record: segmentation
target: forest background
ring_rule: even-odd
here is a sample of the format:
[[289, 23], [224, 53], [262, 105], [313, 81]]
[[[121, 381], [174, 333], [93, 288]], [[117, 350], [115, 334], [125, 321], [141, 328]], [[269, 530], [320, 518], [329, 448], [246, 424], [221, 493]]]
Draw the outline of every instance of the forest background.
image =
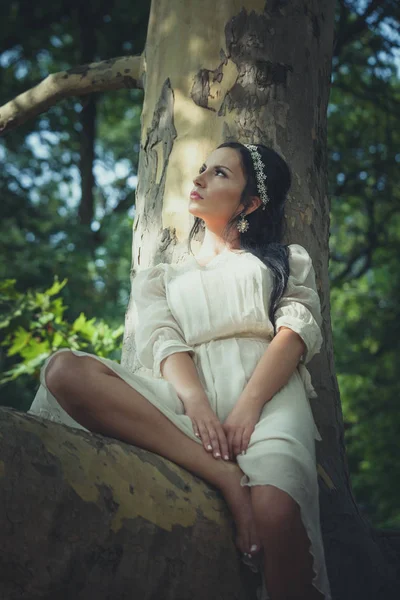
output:
[[[140, 134], [142, 91], [126, 89], [65, 100], [0, 139], [0, 252], [0, 405], [28, 410], [39, 384], [39, 370], [47, 355], [61, 347], [71, 347], [120, 360], [124, 320], [129, 297], [132, 236]], [[400, 413], [399, 409], [400, 381], [397, 377], [400, 365], [400, 172], [400, 6], [396, 0], [338, 0], [336, 16], [332, 84], [328, 115], [328, 169], [331, 206], [330, 253], [331, 312], [335, 359], [345, 423], [345, 439], [353, 488], [360, 507], [375, 526], [400, 530]], [[51, 5], [43, 0], [13, 0], [0, 8], [0, 106], [35, 85], [51, 73], [118, 56], [141, 54], [145, 43], [150, 0], [54, 0]]]

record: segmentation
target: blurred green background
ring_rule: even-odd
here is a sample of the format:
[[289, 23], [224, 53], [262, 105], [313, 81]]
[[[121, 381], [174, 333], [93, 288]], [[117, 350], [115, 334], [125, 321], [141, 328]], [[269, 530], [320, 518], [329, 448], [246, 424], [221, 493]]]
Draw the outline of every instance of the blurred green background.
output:
[[[0, 139], [0, 251], [0, 356], [1, 404], [27, 411], [37, 390], [40, 366], [52, 350], [61, 347], [74, 347], [119, 360], [130, 285], [129, 277], [139, 143], [142, 91], [123, 90], [64, 100], [43, 114]], [[400, 273], [398, 256], [400, 252], [400, 4], [393, 0], [337, 1], [332, 86], [328, 117], [328, 161], [331, 207], [330, 266], [332, 317], [335, 359], [345, 420], [345, 438], [354, 490], [358, 503], [373, 525], [400, 529], [400, 423], [398, 370], [400, 366]], [[15, 0], [0, 8], [0, 106], [41, 81], [48, 74], [90, 62], [143, 52], [149, 12], [149, 0], [55, 0], [51, 5], [43, 0]]]

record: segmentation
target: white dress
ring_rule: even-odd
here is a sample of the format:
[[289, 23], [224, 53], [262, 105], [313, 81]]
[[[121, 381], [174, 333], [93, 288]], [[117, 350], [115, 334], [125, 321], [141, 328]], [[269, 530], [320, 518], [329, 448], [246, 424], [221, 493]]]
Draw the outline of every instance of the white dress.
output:
[[[114, 361], [80, 351], [72, 351], [78, 356], [90, 356], [105, 364], [154, 405], [189, 437], [198, 443], [202, 443], [194, 434], [191, 420], [184, 412], [184, 407], [171, 384], [162, 378], [159, 365], [165, 357], [177, 352], [190, 352], [211, 405], [222, 423], [228, 416], [273, 337], [273, 328], [268, 316], [269, 299], [272, 288], [272, 277], [269, 268], [251, 253], [226, 249], [205, 266], [200, 266], [193, 256], [178, 265], [161, 264], [138, 272], [132, 284], [132, 296], [135, 315], [135, 337], [137, 356], [142, 368], [133, 372]], [[285, 292], [275, 313], [277, 332], [280, 326], [286, 326], [297, 332], [305, 342], [306, 351], [289, 380], [264, 406], [245, 455], [238, 455], [237, 461], [244, 474], [240, 485], [273, 485], [287, 492], [299, 505], [303, 522], [311, 542], [310, 550], [314, 558], [314, 586], [325, 595], [325, 600], [331, 600], [319, 520], [319, 492], [316, 466], [315, 441], [321, 438], [314, 421], [308, 398], [316, 396], [306, 365], [322, 346], [320, 300], [316, 289], [314, 268], [307, 250], [298, 244], [290, 244], [289, 249], [290, 274]], [[41, 384], [29, 412], [74, 427], [85, 429], [65, 412], [47, 388], [44, 375], [52, 354], [42, 367], [40, 377]], [[264, 579], [259, 594], [260, 600], [268, 598]]]

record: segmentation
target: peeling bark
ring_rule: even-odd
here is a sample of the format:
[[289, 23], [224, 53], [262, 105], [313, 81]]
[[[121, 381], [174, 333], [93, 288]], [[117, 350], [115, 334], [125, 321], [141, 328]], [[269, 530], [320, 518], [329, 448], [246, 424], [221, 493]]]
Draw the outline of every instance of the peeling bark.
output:
[[207, 598], [214, 600], [254, 600], [258, 579], [239, 560], [233, 541], [232, 521], [226, 504], [216, 490], [171, 462], [157, 455], [121, 442], [47, 421], [9, 409], [0, 409], [0, 575], [2, 600], [65, 599], [96, 600], [203, 600]]
[[[175, 233], [168, 228], [164, 228], [162, 222], [162, 213], [167, 171], [170, 156], [177, 133], [174, 123], [174, 95], [168, 78], [163, 84], [158, 101], [155, 106], [150, 125], [142, 136], [144, 147], [139, 159], [139, 176], [136, 194], [136, 207], [137, 215], [134, 226], [134, 243], [138, 249], [137, 262], [138, 266], [147, 265], [151, 262], [155, 265], [166, 257], [171, 261], [171, 250], [175, 245]], [[124, 350], [121, 364], [135, 370], [139, 368], [134, 345], [134, 324], [131, 296], [126, 314], [124, 336]], [[136, 271], [132, 268], [131, 273], [132, 281]]]

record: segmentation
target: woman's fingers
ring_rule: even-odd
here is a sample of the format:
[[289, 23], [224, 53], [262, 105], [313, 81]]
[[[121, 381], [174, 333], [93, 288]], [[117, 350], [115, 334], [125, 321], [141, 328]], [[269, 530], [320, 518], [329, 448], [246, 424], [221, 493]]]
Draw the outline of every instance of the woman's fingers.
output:
[[199, 421], [196, 425], [201, 439], [206, 450], [212, 453], [215, 458], [224, 458], [225, 460], [229, 460], [229, 452], [227, 440], [224, 432], [220, 423], [208, 421], [210, 422]]
[[242, 449], [242, 431], [244, 431], [240, 429], [236, 429], [234, 433], [233, 439], [232, 442], [232, 450], [235, 457], [241, 453]]
[[251, 435], [248, 430], [240, 428], [233, 429], [225, 430], [228, 447], [229, 456], [231, 460], [235, 461], [237, 455], [241, 454], [246, 451], [250, 440]]
[[219, 448], [220, 446], [221, 455], [224, 460], [229, 460], [229, 451], [227, 439], [224, 431], [221, 425], [217, 428], [217, 433], [219, 440]]
[[227, 440], [229, 455], [232, 460], [235, 460], [237, 455], [246, 453], [248, 448], [253, 430], [248, 427], [231, 429], [224, 430]]
[[195, 419], [192, 419], [192, 423], [193, 431], [196, 436], [196, 437], [200, 437], [200, 435], [197, 423]]
[[206, 426], [204, 422], [200, 421], [199, 420], [198, 427], [201, 439], [205, 449], [209, 452], [213, 451], [212, 450], [212, 447], [210, 438], [207, 427]]
[[233, 442], [234, 432], [230, 432], [229, 430], [227, 436], [226, 434], [227, 439], [228, 449], [230, 460], [235, 461], [235, 456], [233, 450]]
[[213, 427], [208, 423], [203, 422], [199, 422], [199, 430], [201, 439], [203, 443], [204, 447], [208, 452], [212, 452], [215, 458], [219, 458], [221, 455], [218, 438]]
[[243, 431], [241, 443], [241, 454], [244, 454], [247, 450], [250, 440], [251, 437], [251, 433], [248, 429], [244, 429]]
[[222, 458], [225, 460], [234, 460], [234, 456], [230, 449], [226, 434], [220, 422], [219, 421], [195, 418], [192, 417], [192, 424], [194, 433], [201, 441], [206, 451], [212, 453], [215, 458]]
[[219, 442], [219, 438], [217, 432], [217, 428], [216, 424], [210, 423], [209, 422], [208, 427], [209, 437], [212, 448], [212, 451], [215, 458], [220, 458], [221, 456], [221, 450]]

